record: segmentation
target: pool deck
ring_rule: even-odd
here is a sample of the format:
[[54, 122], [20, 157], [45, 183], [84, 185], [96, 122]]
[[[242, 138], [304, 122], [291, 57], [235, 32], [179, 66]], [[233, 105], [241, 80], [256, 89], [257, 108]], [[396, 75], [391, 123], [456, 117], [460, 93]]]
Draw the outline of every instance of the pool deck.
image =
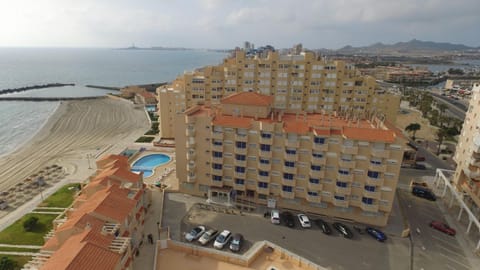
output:
[[[154, 149], [147, 149], [139, 154], [139, 155], [132, 160], [131, 164], [133, 164], [138, 160], [145, 156], [156, 154], [163, 154], [167, 155], [171, 158], [170, 161], [162, 165], [157, 166], [154, 170], [153, 174], [148, 177], [144, 177], [144, 183], [156, 189], [155, 182], [159, 181], [164, 184], [167, 185], [168, 189], [178, 190], [178, 182], [176, 179], [176, 173], [175, 169], [176, 165], [175, 153], [175, 149], [169, 148], [158, 148]], [[165, 177], [161, 177], [167, 171], [171, 172]]]

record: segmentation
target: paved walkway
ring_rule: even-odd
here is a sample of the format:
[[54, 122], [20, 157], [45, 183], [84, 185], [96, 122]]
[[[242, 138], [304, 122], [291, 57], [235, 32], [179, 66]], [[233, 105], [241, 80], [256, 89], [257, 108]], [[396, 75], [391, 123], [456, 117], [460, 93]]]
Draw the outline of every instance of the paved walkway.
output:
[[40, 253], [34, 252], [22, 252], [0, 251], [0, 255], [7, 255], [24, 256], [34, 256]]
[[0, 247], [8, 247], [17, 248], [34, 249], [39, 249], [43, 246], [33, 245], [20, 245], [4, 244], [0, 244]]

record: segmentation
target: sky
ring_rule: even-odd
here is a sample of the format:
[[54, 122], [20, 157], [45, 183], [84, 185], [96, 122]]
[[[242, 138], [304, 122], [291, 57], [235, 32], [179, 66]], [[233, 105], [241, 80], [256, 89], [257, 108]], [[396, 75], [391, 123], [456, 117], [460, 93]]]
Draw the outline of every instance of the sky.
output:
[[460, 43], [476, 47], [480, 46], [480, 0], [275, 0], [11, 0], [0, 0], [0, 46], [43, 47], [127, 47], [133, 44], [139, 47], [164, 46], [179, 47], [228, 49], [243, 45], [244, 41], [249, 41], [258, 46], [269, 44], [277, 48], [286, 48], [298, 43], [309, 49], [322, 48], [336, 49], [346, 45], [363, 46], [379, 42], [388, 44], [415, 39], [442, 42]]

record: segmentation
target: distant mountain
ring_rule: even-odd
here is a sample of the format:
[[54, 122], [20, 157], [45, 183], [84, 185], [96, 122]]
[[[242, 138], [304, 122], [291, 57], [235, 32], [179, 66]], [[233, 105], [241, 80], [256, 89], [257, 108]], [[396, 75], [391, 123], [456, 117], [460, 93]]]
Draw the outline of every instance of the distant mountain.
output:
[[456, 44], [441, 42], [423, 41], [415, 39], [406, 42], [399, 42], [391, 45], [387, 44], [380, 43], [376, 43], [369, 46], [359, 47], [353, 47], [349, 45], [335, 51], [338, 53], [350, 54], [361, 53], [371, 53], [375, 54], [384, 53], [404, 53], [427, 52], [444, 52], [465, 51], [479, 49], [479, 48], [470, 47], [462, 44]]

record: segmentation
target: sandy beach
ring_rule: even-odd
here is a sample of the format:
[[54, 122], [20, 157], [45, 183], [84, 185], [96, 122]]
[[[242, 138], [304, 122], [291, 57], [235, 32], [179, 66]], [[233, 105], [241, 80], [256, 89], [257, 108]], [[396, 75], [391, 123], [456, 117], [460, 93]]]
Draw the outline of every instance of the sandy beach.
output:
[[15, 151], [0, 158], [0, 191], [6, 190], [17, 183], [21, 182], [26, 178], [46, 166], [56, 164], [65, 168], [68, 177], [80, 181], [84, 180], [94, 172], [94, 161], [101, 155], [107, 153], [118, 153], [131, 144], [149, 128], [149, 123], [143, 108], [135, 109], [131, 102], [109, 98], [104, 99], [62, 102], [40, 131], [29, 141]]

